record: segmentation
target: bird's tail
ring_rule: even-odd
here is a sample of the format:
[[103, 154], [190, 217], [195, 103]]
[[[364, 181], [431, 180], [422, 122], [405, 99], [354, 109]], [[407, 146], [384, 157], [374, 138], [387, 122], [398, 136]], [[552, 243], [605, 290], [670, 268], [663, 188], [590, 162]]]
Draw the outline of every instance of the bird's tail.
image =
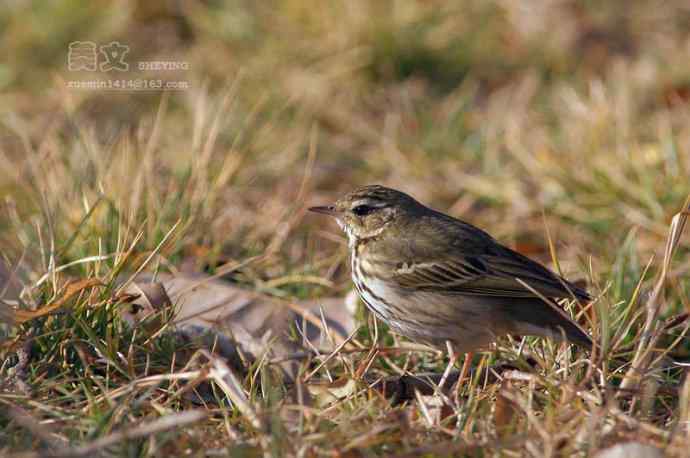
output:
[[592, 350], [592, 340], [582, 327], [575, 322], [555, 303], [549, 304], [538, 298], [518, 299], [518, 300], [510, 305], [513, 331], [522, 335], [534, 335], [553, 338], [554, 340], [561, 341], [565, 340], [589, 350]]

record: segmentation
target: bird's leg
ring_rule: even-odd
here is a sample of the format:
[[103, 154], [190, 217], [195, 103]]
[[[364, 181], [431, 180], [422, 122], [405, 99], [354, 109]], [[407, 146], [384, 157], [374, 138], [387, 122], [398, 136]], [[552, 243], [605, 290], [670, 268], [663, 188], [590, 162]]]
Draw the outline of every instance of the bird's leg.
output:
[[453, 398], [457, 406], [459, 400], [460, 392], [461, 387], [465, 380], [465, 378], [469, 378], [470, 369], [472, 360], [474, 355], [473, 352], [468, 352], [465, 354], [465, 358], [457, 380], [453, 388]]
[[454, 350], [450, 341], [446, 341], [446, 345], [449, 358], [449, 362], [445, 370], [439, 383], [439, 390], [441, 391], [446, 382], [449, 375], [454, 365], [458, 358], [458, 354]]
[[[466, 354], [459, 374], [457, 380], [451, 388], [451, 390], [454, 394], [454, 398], [457, 405], [461, 385], [469, 375], [472, 361], [474, 354], [473, 352], [467, 352]], [[453, 349], [452, 344], [448, 341], [446, 341], [446, 345], [449, 357], [449, 362], [445, 370], [439, 383], [439, 391], [442, 391], [453, 367], [459, 358], [459, 354]]]
[[457, 381], [458, 385], [463, 382], [465, 378], [469, 376], [470, 368], [472, 360], [474, 356], [474, 352], [467, 352], [462, 366], [460, 374]]

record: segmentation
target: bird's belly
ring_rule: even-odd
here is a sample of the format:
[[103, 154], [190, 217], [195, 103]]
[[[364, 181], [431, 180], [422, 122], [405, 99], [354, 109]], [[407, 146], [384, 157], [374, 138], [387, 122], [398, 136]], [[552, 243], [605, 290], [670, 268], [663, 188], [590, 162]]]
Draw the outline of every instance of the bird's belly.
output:
[[494, 329], [502, 317], [488, 316], [489, 310], [473, 297], [450, 297], [431, 292], [409, 291], [391, 284], [385, 280], [371, 275], [367, 262], [363, 265], [354, 259], [352, 263], [353, 281], [360, 297], [369, 309], [380, 319], [386, 323], [397, 333], [412, 339], [436, 346], [443, 347], [448, 340], [454, 343], [457, 351], [468, 351], [486, 345], [495, 338]]

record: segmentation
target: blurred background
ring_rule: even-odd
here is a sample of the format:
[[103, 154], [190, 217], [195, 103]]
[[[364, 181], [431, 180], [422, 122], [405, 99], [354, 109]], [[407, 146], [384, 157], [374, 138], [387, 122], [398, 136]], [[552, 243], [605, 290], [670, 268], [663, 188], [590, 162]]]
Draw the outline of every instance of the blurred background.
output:
[[[685, 0], [613, 1], [537, 0], [400, 1], [100, 0], [6, 0], [0, 3], [0, 358], [0, 450], [36, 450], [39, 439], [50, 448], [93, 440], [127, 427], [141, 434], [140, 422], [194, 407], [180, 398], [176, 379], [157, 388], [133, 383], [181, 368], [177, 343], [164, 333], [170, 308], [159, 306], [164, 319], [134, 330], [121, 323], [146, 295], [119, 292], [120, 281], [144, 270], [152, 278], [217, 276], [222, 287], [243, 299], [258, 292], [263, 305], [242, 301], [281, 325], [274, 337], [298, 336], [285, 307], [328, 305], [352, 322], [345, 296], [351, 291], [346, 239], [332, 221], [305, 213], [308, 206], [327, 204], [357, 186], [378, 183], [404, 190], [426, 204], [484, 228], [502, 242], [585, 285], [596, 299], [586, 312], [573, 311], [604, 350], [587, 356], [545, 340], [500, 340], [496, 351], [481, 354], [477, 367], [488, 367], [502, 354], [534, 374], [502, 387], [476, 376], [449, 422], [426, 425], [419, 401], [395, 407], [358, 380], [362, 367], [377, 376], [445, 370], [444, 356], [412, 351], [369, 360], [365, 353], [338, 354], [315, 378], [359, 381], [355, 398], [295, 418], [279, 419], [288, 386], [269, 381], [269, 363], [252, 365], [242, 383], [253, 405], [270, 420], [270, 429], [259, 429], [235, 408], [217, 408], [208, 420], [180, 432], [122, 441], [121, 455], [163, 454], [164, 435], [170, 455], [251, 445], [264, 452], [292, 446], [298, 456], [336, 456], [328, 450], [349, 449], [340, 456], [417, 455], [434, 445], [442, 456], [493, 447], [500, 456], [590, 455], [613, 437], [677, 445], [677, 457], [687, 454], [690, 388], [687, 370], [668, 359], [687, 363], [690, 346], [684, 336], [690, 304], [690, 249], [685, 234], [670, 266], [660, 304], [659, 340], [649, 338], [656, 310], [644, 306], [661, 269], [669, 224], [690, 193], [690, 4]], [[639, 353], [655, 358], [640, 403], [634, 390], [612, 394], [626, 371], [637, 377], [645, 365], [628, 366]], [[374, 344], [373, 327], [361, 326], [357, 338], [366, 346]], [[399, 343], [380, 325], [379, 344], [397, 347]], [[220, 295], [213, 289], [204, 299], [217, 304]], [[542, 363], [524, 362], [528, 352]]]
[[[638, 275], [650, 254], [662, 252], [667, 224], [689, 191], [690, 6], [685, 1], [572, 1], [568, 0], [502, 1], [280, 1], [10, 1], [0, 8], [0, 198], [0, 235], [5, 262], [26, 264], [23, 275], [34, 278], [52, 262], [60, 264], [115, 249], [126, 230], [145, 230], [140, 249], [152, 249], [178, 218], [182, 220], [183, 234], [166, 252], [172, 266], [188, 260], [206, 271], [221, 262], [261, 253], [270, 255], [249, 282], [297, 272], [324, 275], [343, 291], [348, 289], [344, 242], [333, 224], [303, 214], [306, 205], [324, 203], [361, 184], [382, 183], [405, 190], [424, 202], [475, 223], [522, 252], [550, 263], [545, 232], [549, 227], [566, 272], [603, 284], [618, 277], [620, 294], [634, 286], [638, 276], [614, 275], [618, 263]], [[288, 287], [279, 294], [308, 294], [300, 287]], [[57, 260], [46, 255], [52, 243]]]

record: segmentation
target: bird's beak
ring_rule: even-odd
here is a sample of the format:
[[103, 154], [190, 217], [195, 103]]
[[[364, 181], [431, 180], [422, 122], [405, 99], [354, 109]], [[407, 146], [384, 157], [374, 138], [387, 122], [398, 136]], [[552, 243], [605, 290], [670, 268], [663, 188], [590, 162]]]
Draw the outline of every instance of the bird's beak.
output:
[[312, 212], [324, 214], [335, 217], [338, 213], [338, 212], [335, 206], [317, 206], [315, 207], [310, 207], [308, 210]]

